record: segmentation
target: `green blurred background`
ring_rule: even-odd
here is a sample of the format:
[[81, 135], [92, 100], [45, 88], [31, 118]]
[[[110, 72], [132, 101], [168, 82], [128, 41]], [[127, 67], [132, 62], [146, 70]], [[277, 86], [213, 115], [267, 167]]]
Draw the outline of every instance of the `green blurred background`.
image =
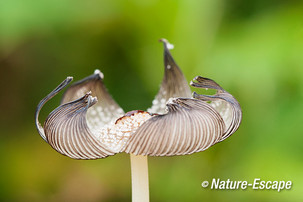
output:
[[[161, 44], [156, 41], [160, 38], [166, 38], [176, 46], [172, 53], [188, 80], [200, 75], [214, 79], [239, 100], [243, 109], [243, 120], [240, 129], [231, 137], [225, 141], [212, 147], [206, 151], [187, 156], [149, 158], [150, 184], [151, 201], [303, 201], [303, 160], [302, 156], [303, 86], [303, 2], [292, 0], [230, 0], [178, 1], [168, 0], [142, 1], [138, 0], [124, 1], [90, 1], [54, 0], [50, 1], [26, 0], [0, 0], [0, 79], [1, 85], [0, 149], [1, 153], [0, 192], [0, 201], [131, 201], [131, 185], [129, 155], [119, 154], [106, 159], [87, 161], [70, 159], [57, 153], [39, 137], [34, 124], [34, 112], [39, 101], [63, 80], [68, 76], [74, 76], [75, 81], [93, 73], [97, 67], [105, 74], [105, 84], [118, 103], [127, 111], [148, 108], [157, 91], [163, 75], [163, 49]], [[293, 184], [292, 190], [283, 190], [279, 193], [274, 190], [214, 190], [201, 188], [201, 182], [214, 178], [253, 181], [254, 177], [266, 180], [291, 180]], [[41, 116], [41, 121], [60, 103], [60, 94], [44, 107]]]

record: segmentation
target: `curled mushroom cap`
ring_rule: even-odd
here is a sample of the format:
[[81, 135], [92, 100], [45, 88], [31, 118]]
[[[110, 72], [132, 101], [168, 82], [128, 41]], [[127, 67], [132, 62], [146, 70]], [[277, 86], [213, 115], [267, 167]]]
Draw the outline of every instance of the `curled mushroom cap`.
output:
[[174, 60], [169, 50], [173, 46], [163, 39], [164, 48], [164, 64], [165, 68], [164, 77], [160, 89], [153, 102], [152, 107], [146, 111], [135, 110], [125, 114], [119, 106], [110, 95], [104, 85], [102, 73], [98, 70], [91, 75], [71, 85], [65, 92], [62, 99], [61, 105], [51, 112], [46, 119], [43, 126], [38, 122], [39, 113], [44, 104], [64, 88], [72, 81], [72, 77], [68, 77], [56, 88], [40, 101], [35, 114], [36, 126], [41, 137], [57, 151], [62, 154], [75, 159], [93, 159], [102, 158], [122, 152], [131, 153], [137, 155], [162, 156], [184, 155], [202, 151], [232, 135], [239, 127], [242, 118], [242, 114], [240, 106], [236, 99], [213, 80], [198, 76], [189, 85], [198, 88], [208, 88], [217, 90], [216, 95], [201, 95], [194, 92], [193, 96], [182, 72]]

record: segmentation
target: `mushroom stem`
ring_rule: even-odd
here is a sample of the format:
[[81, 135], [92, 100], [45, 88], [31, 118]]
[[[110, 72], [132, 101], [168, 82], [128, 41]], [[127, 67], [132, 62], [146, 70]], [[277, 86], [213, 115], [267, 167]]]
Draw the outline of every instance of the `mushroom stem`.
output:
[[149, 202], [149, 189], [148, 170], [148, 165], [147, 156], [138, 155], [130, 154], [131, 166], [132, 189], [132, 202]]

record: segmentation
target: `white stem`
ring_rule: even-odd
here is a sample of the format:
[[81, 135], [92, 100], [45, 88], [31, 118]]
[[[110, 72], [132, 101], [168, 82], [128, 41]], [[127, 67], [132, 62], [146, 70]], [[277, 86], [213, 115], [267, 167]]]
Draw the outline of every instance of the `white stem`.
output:
[[149, 202], [149, 189], [148, 170], [148, 165], [147, 156], [145, 156], [130, 154], [131, 166], [132, 189], [132, 202]]

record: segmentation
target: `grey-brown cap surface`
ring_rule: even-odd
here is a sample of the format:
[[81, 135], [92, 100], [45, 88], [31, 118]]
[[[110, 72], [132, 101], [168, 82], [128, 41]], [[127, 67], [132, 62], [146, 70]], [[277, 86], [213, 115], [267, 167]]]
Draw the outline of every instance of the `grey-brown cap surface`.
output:
[[201, 95], [194, 93], [192, 97], [186, 80], [180, 69], [174, 60], [169, 50], [170, 45], [167, 40], [162, 39], [164, 46], [164, 77], [160, 89], [153, 102], [152, 106], [147, 112], [141, 111], [133, 111], [124, 115], [123, 111], [110, 95], [103, 84], [103, 74], [98, 70], [92, 75], [70, 86], [63, 96], [61, 105], [50, 113], [42, 127], [38, 119], [39, 113], [43, 105], [71, 82], [73, 78], [69, 77], [39, 103], [35, 116], [37, 128], [41, 137], [57, 151], [62, 154], [75, 159], [90, 159], [103, 158], [121, 152], [132, 153], [138, 155], [163, 156], [184, 155], [202, 151], [227, 138], [237, 130], [241, 122], [242, 114], [240, 106], [236, 99], [213, 80], [201, 77], [195, 77], [196, 82], [191, 82], [192, 87], [203, 88], [211, 88], [217, 90], [216, 95]]

